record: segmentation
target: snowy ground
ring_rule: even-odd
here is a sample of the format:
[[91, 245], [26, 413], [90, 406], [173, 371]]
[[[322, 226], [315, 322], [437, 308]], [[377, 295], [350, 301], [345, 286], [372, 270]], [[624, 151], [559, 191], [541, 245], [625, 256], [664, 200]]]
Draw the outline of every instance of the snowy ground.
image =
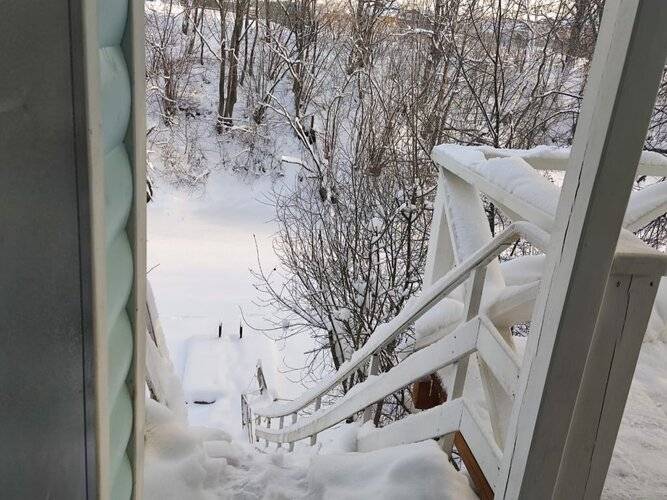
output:
[[[148, 207], [148, 263], [149, 273], [166, 338], [176, 370], [184, 384], [186, 399], [190, 404], [196, 400], [219, 400], [213, 405], [188, 405], [191, 423], [228, 427], [233, 434], [240, 435], [240, 394], [249, 389], [254, 377], [257, 360], [261, 360], [268, 376], [275, 374], [272, 384], [282, 395], [289, 394], [291, 383], [276, 373], [283, 364], [298, 365], [301, 361], [301, 354], [308, 344], [277, 345], [258, 332], [244, 324], [243, 340], [238, 338], [242, 311], [247, 321], [254, 326], [261, 326], [267, 312], [258, 310], [253, 301], [256, 297], [249, 270], [257, 264], [255, 240], [264, 266], [277, 265], [271, 246], [274, 230], [271, 207], [261, 202], [262, 198], [270, 188], [270, 180], [247, 182], [232, 174], [217, 172], [211, 176], [204, 193], [197, 194], [175, 189], [166, 184], [158, 184], [155, 199]], [[223, 325], [223, 339], [218, 339], [218, 326], [221, 321]]]
[[[312, 498], [317, 499], [380, 498], [468, 498], [471, 494], [463, 475], [455, 473], [431, 441], [363, 455], [351, 454], [356, 429], [346, 425], [320, 435], [316, 449], [299, 448], [295, 454], [263, 453], [250, 447], [240, 424], [240, 395], [252, 386], [258, 358], [271, 385], [284, 397], [293, 397], [301, 388], [278, 373], [281, 366], [299, 366], [309, 345], [306, 339], [295, 339], [287, 345], [277, 345], [246, 325], [242, 341], [238, 338], [241, 312], [251, 325], [261, 327], [266, 313], [252, 303], [256, 296], [249, 269], [257, 265], [255, 238], [264, 267], [278, 265], [272, 250], [273, 208], [264, 202], [276, 179], [270, 175], [249, 181], [229, 170], [254, 163], [243, 134], [219, 136], [213, 131], [213, 118], [217, 104], [217, 62], [210, 57], [204, 66], [194, 68], [191, 100], [196, 103], [202, 116], [175, 125], [176, 132], [190, 131], [187, 140], [196, 140], [197, 158], [204, 158], [205, 169], [211, 170], [207, 182], [194, 189], [177, 189], [157, 173], [166, 171], [159, 153], [179, 137], [158, 126], [150, 137], [152, 150], [148, 153], [155, 171], [156, 197], [148, 206], [148, 268], [167, 343], [188, 404], [189, 429], [166, 410], [149, 402], [146, 453], [146, 497], [157, 500], [260, 499]], [[667, 395], [667, 336], [644, 345], [603, 497], [614, 499], [667, 499]], [[275, 166], [280, 156], [300, 156], [288, 128], [270, 113], [261, 135], [269, 137], [256, 154]], [[154, 108], [149, 102], [149, 125], [160, 124]], [[234, 114], [247, 120], [242, 96]], [[223, 339], [218, 339], [218, 323], [223, 322]], [[198, 405], [194, 401], [214, 401], [211, 405]], [[277, 182], [291, 182], [289, 170], [286, 178]]]
[[[302, 450], [293, 457], [258, 453], [245, 444], [246, 436], [240, 425], [240, 395], [252, 386], [257, 359], [261, 359], [265, 372], [282, 396], [293, 396], [300, 388], [278, 373], [284, 362], [295, 365], [308, 344], [298, 341], [286, 346], [279, 346], [246, 325], [242, 341], [238, 336], [241, 307], [250, 323], [261, 326], [264, 313], [253, 304], [255, 293], [248, 269], [256, 265], [254, 234], [265, 265], [277, 265], [270, 243], [275, 229], [271, 222], [272, 208], [261, 201], [272, 185], [268, 179], [249, 183], [230, 173], [214, 171], [203, 194], [194, 194], [159, 184], [155, 201], [149, 204], [148, 238], [150, 279], [153, 287], [170, 351], [178, 374], [183, 382], [188, 406], [190, 424], [223, 429], [243, 453], [243, 466], [219, 465], [215, 481], [209, 477], [209, 497], [202, 492], [203, 498], [358, 498], [349, 493], [350, 484], [336, 485], [340, 478], [329, 472], [326, 485], [314, 471], [338, 467], [354, 457], [339, 454], [350, 449], [355, 432], [337, 430], [323, 434], [319, 440], [327, 453], [334, 453], [329, 463], [317, 457], [308, 473], [312, 452]], [[610, 499], [654, 499], [667, 497], [667, 467], [664, 456], [667, 443], [667, 346], [661, 337], [644, 344], [603, 496]], [[199, 459], [179, 457], [178, 474], [185, 474], [188, 481], [201, 476], [203, 467], [215, 467], [216, 460], [207, 456], [202, 443], [187, 445], [199, 453]], [[207, 465], [192, 466], [198, 473], [181, 470], [190, 459]], [[195, 405], [192, 400], [216, 399], [213, 405]], [[267, 497], [258, 494], [268, 483], [275, 484]], [[217, 340], [217, 327], [222, 320], [224, 339]], [[167, 461], [158, 461], [159, 467], [172, 467]], [[177, 496], [153, 496], [153, 498], [187, 498]]]
[[[269, 181], [246, 182], [233, 174], [214, 171], [203, 194], [194, 195], [158, 182], [156, 201], [149, 203], [148, 224], [149, 274], [168, 346], [188, 403], [189, 429], [165, 408], [149, 400], [146, 446], [146, 498], [158, 500], [261, 499], [329, 499], [380, 498], [403, 499], [409, 490], [419, 499], [475, 499], [464, 476], [454, 471], [433, 441], [364, 455], [353, 453], [355, 426], [344, 426], [320, 434], [316, 448], [298, 447], [296, 453], [263, 453], [250, 446], [240, 423], [240, 395], [252, 386], [257, 362], [260, 358], [266, 374], [281, 396], [292, 396], [300, 389], [277, 371], [286, 363], [297, 365], [308, 344], [304, 338], [282, 347], [245, 325], [243, 339], [237, 338], [241, 307], [247, 320], [259, 326], [265, 313], [252, 304], [255, 294], [248, 268], [256, 265], [254, 235], [265, 265], [276, 265], [271, 246], [272, 235], [271, 208], [260, 201], [270, 187]], [[217, 339], [218, 322], [223, 321], [223, 339]], [[194, 400], [216, 401], [209, 405], [193, 404]]]
[[378, 498], [390, 500], [402, 500], [409, 497], [425, 500], [464, 500], [477, 498], [469, 487], [465, 476], [455, 471], [434, 440], [362, 454], [356, 453], [342, 453], [319, 455], [304, 452], [288, 453], [281, 451], [265, 454], [252, 449], [246, 444], [232, 441], [224, 431], [207, 428], [187, 428], [163, 407], [149, 400], [147, 409], [145, 489], [147, 500], [277, 499], [284, 500], [303, 498], [314, 500], [336, 500]]

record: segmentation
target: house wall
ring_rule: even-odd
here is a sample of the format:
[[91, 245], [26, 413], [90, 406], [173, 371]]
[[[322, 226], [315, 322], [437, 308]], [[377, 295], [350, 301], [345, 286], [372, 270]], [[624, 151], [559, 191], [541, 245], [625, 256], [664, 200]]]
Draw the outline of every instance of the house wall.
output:
[[[141, 480], [141, 466], [133, 468], [132, 464], [140, 464], [142, 436], [144, 387], [142, 369], [144, 364], [143, 343], [145, 329], [142, 318], [145, 305], [145, 293], [143, 286], [145, 279], [144, 149], [143, 32], [143, 6], [141, 2], [122, 0], [98, 0], [98, 34], [103, 163], [104, 167], [106, 276], [106, 331], [108, 342], [108, 397], [107, 408], [110, 426], [109, 449], [109, 479], [111, 499], [124, 500], [140, 496]], [[141, 23], [133, 29], [134, 16], [141, 17]]]
[[40, 0], [7, 3], [0, 18], [0, 265], [0, 450], [0, 497], [5, 498], [83, 498], [118, 499], [141, 498], [143, 432], [145, 303], [145, 156], [143, 25], [143, 3], [135, 0]]
[[64, 0], [36, 0], [28, 2], [4, 2], [0, 22], [0, 433], [0, 490], [2, 498], [95, 498], [97, 493], [94, 361], [94, 334], [92, 262], [88, 153], [81, 43], [81, 11]]

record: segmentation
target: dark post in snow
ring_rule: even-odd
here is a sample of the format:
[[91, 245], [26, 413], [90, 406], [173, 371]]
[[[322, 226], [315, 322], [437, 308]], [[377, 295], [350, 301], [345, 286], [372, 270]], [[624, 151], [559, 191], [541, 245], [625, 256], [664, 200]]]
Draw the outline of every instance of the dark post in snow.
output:
[[242, 339], [243, 337], [243, 327], [242, 323], [240, 323], [239, 328], [239, 339]]
[[222, 335], [222, 322], [220, 322], [218, 328], [218, 338], [220, 339]]

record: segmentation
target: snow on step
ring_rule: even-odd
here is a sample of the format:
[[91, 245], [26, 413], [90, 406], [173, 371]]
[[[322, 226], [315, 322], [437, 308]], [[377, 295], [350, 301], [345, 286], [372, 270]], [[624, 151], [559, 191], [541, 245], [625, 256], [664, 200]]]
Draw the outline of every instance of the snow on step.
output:
[[364, 453], [347, 453], [317, 456], [313, 458], [308, 474], [309, 494], [308, 498], [315, 498], [324, 500], [365, 499], [401, 500], [410, 498], [424, 500], [455, 500], [478, 499], [467, 483], [466, 476], [456, 471], [449, 463], [446, 454], [442, 452], [435, 441], [429, 440], [418, 443], [405, 445]]
[[183, 387], [186, 401], [190, 403], [195, 402], [213, 403], [219, 398], [224, 397], [229, 381], [227, 370], [227, 364], [223, 362], [225, 355], [224, 349], [225, 343], [221, 339], [202, 336], [195, 336], [188, 341], [185, 367], [183, 378]]
[[208, 456], [215, 458], [224, 458], [230, 465], [239, 466], [243, 460], [243, 454], [241, 449], [233, 443], [225, 441], [206, 441], [204, 444], [204, 448]]
[[[186, 426], [172, 411], [150, 399], [147, 406], [145, 457], [145, 496], [147, 500], [206, 500], [234, 498], [249, 500], [269, 498], [339, 500], [366, 498], [399, 499], [407, 498], [464, 500], [477, 498], [468, 484], [467, 476], [452, 469], [446, 456], [432, 440], [365, 453], [335, 451], [328, 454], [314, 454], [312, 448], [292, 453], [260, 453], [245, 442], [229, 442], [229, 435], [219, 430]], [[356, 426], [344, 426], [342, 434], [356, 430]]]

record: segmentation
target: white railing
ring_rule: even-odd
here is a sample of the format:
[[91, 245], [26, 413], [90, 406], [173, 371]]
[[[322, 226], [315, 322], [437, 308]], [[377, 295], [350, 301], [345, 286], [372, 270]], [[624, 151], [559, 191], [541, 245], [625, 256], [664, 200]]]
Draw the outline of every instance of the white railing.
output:
[[[413, 414], [379, 429], [364, 425], [357, 437], [357, 450], [365, 451], [438, 437], [443, 448], [449, 454], [456, 438], [456, 449], [467, 448], [491, 493], [502, 486], [507, 474], [507, 459], [512, 456], [512, 443], [507, 443], [508, 415], [521, 404], [517, 395], [521, 363], [510, 343], [508, 326], [531, 319], [540, 279], [515, 285], [507, 285], [496, 257], [521, 238], [542, 251], [546, 251], [560, 190], [532, 169], [564, 170], [567, 151], [549, 155], [542, 151], [504, 151], [443, 145], [433, 149], [432, 157], [440, 172], [423, 294], [412, 301], [393, 320], [377, 329], [365, 345], [325, 381], [291, 401], [269, 401], [242, 397], [243, 418], [250, 440], [289, 445], [291, 451], [295, 442], [308, 438], [311, 445], [315, 444], [319, 433], [356, 414], [363, 412], [362, 422], [371, 420], [376, 406], [393, 393], [437, 371], [445, 385], [448, 401], [433, 408]], [[630, 231], [667, 209], [667, 183], [661, 183], [631, 196], [612, 271], [614, 284], [633, 277], [643, 282], [646, 274], [659, 278], [667, 265], [664, 256], [643, 245]], [[463, 315], [456, 314], [434, 330], [423, 333], [411, 346], [412, 353], [387, 373], [378, 374], [380, 352], [439, 302], [462, 286], [465, 292]], [[469, 358], [474, 352], [477, 356], [487, 409], [479, 413], [463, 391]], [[514, 222], [503, 232], [492, 238], [480, 202], [480, 193], [484, 194]], [[367, 379], [327, 407], [321, 408], [323, 399], [357, 371], [366, 372]], [[667, 173], [667, 162], [646, 153], [640, 165], [640, 173]], [[626, 307], [616, 307], [616, 314], [625, 317]], [[606, 370], [588, 378], [605, 378]], [[445, 367], [453, 365], [456, 371], [440, 371]], [[631, 329], [641, 336], [643, 326]], [[513, 158], [492, 163], [494, 158]], [[463, 300], [458, 293], [451, 298]]]
[[[362, 348], [334, 374], [313, 389], [305, 392], [295, 400], [284, 402], [253, 403], [243, 398], [244, 421], [250, 429], [254, 420], [254, 440], [262, 439], [280, 445], [288, 443], [292, 450], [294, 442], [308, 438], [313, 445], [318, 433], [366, 409], [404, 387], [446, 366], [455, 364], [459, 366], [454, 392], [447, 403], [435, 409], [419, 413], [384, 428], [361, 435], [358, 444], [360, 450], [368, 450], [388, 445], [440, 436], [457, 431], [462, 432], [485, 473], [492, 479], [498, 463], [500, 451], [492, 436], [482, 429], [478, 419], [460, 397], [466, 369], [468, 356], [476, 351], [511, 397], [519, 372], [519, 361], [514, 352], [489, 320], [479, 313], [486, 266], [517, 240], [524, 239], [542, 250], [548, 245], [548, 235], [536, 226], [523, 221], [511, 225], [458, 266], [436, 281], [391, 321], [377, 329]], [[467, 280], [471, 280], [466, 305], [466, 320], [450, 334], [413, 353], [388, 372], [369, 378], [330, 406], [320, 409], [322, 397], [331, 392], [357, 370], [376, 371], [378, 353], [435, 305]], [[299, 419], [299, 414], [306, 412], [310, 405], [314, 405], [313, 413]], [[392, 432], [407, 426], [413, 430], [407, 432]], [[279, 419], [278, 426], [271, 427], [271, 419]], [[284, 418], [291, 415], [291, 421], [288, 425]], [[365, 412], [365, 420], [369, 420], [369, 413]]]

